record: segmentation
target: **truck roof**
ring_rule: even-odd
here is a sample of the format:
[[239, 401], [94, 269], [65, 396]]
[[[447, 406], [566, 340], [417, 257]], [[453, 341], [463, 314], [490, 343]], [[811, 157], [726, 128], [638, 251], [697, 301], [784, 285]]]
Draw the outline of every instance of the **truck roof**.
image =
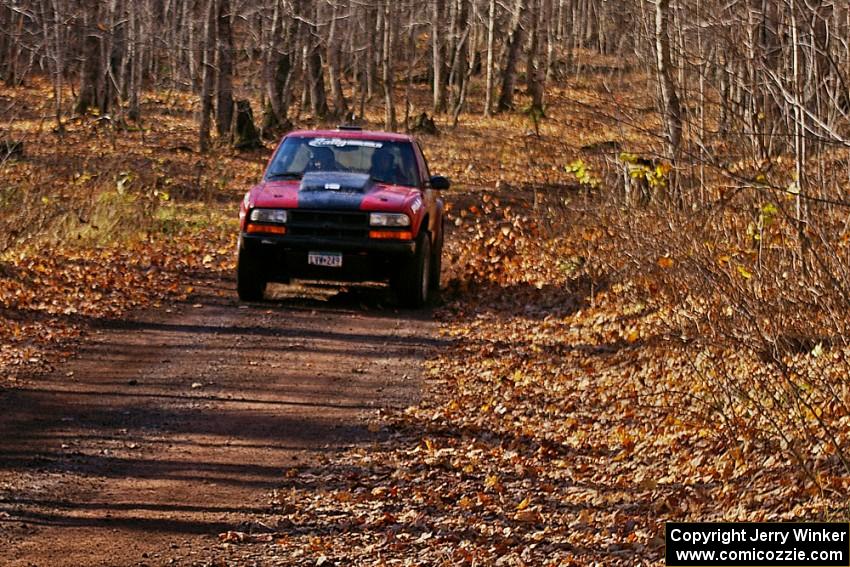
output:
[[412, 136], [406, 134], [402, 134], [380, 131], [335, 129], [331, 130], [301, 130], [290, 132], [286, 137], [330, 137], [344, 139], [359, 139], [390, 142], [409, 142], [413, 140]]

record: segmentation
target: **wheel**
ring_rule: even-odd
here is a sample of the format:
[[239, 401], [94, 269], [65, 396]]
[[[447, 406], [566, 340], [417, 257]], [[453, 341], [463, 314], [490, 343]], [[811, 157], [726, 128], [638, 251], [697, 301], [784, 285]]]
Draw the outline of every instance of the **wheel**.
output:
[[396, 291], [402, 304], [407, 307], [414, 308], [420, 308], [426, 304], [430, 295], [431, 283], [431, 264], [432, 258], [430, 237], [427, 231], [422, 229], [416, 243], [416, 251], [414, 255], [404, 261], [395, 282]]
[[239, 299], [243, 301], [262, 301], [267, 283], [262, 274], [261, 267], [259, 262], [255, 255], [247, 251], [244, 247], [240, 247], [237, 266], [237, 291]]
[[442, 253], [445, 222], [443, 222], [443, 226], [441, 228], [441, 233], [440, 237], [433, 247], [430, 270], [430, 288], [432, 292], [439, 292], [442, 266]]

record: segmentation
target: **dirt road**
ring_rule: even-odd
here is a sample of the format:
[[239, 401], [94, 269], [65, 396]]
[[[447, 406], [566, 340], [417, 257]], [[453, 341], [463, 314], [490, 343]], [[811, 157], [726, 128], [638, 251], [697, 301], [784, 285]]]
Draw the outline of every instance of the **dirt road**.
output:
[[58, 366], [51, 375], [20, 382], [0, 393], [0, 566], [168, 565], [217, 565], [222, 553], [216, 537], [220, 531], [238, 529], [241, 522], [268, 522], [270, 495], [288, 468], [319, 462], [344, 446], [373, 443], [380, 434], [370, 432], [365, 419], [382, 407], [408, 405], [419, 396], [421, 362], [433, 345], [433, 325], [427, 313], [398, 312], [384, 306], [386, 291], [373, 288], [286, 290], [264, 305], [241, 306], [234, 301], [233, 281], [209, 284], [189, 303], [139, 314], [126, 320], [101, 322], [75, 359]]

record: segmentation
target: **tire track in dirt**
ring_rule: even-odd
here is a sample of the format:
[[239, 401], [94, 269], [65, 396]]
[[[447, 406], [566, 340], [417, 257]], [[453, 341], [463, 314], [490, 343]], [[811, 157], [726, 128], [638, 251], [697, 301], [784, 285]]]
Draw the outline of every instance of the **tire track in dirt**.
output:
[[73, 360], [58, 366], [51, 375], [24, 380], [0, 396], [0, 565], [42, 565], [46, 566], [198, 564], [215, 552], [216, 534], [250, 518], [259, 521], [269, 512], [269, 496], [288, 468], [322, 461], [344, 447], [375, 442], [380, 436], [369, 431], [365, 419], [382, 407], [409, 405], [419, 399], [421, 361], [437, 343], [429, 313], [396, 311], [382, 307], [388, 293], [381, 287], [283, 289], [272, 302], [246, 306], [235, 303], [231, 281], [206, 285], [192, 303], [140, 314], [126, 320], [101, 322]]

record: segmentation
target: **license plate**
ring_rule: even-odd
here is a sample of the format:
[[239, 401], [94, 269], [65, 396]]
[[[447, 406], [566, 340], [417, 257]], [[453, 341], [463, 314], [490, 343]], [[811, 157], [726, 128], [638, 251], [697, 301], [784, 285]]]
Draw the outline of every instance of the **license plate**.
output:
[[308, 252], [308, 264], [323, 267], [342, 267], [343, 255], [340, 253], [314, 252]]

